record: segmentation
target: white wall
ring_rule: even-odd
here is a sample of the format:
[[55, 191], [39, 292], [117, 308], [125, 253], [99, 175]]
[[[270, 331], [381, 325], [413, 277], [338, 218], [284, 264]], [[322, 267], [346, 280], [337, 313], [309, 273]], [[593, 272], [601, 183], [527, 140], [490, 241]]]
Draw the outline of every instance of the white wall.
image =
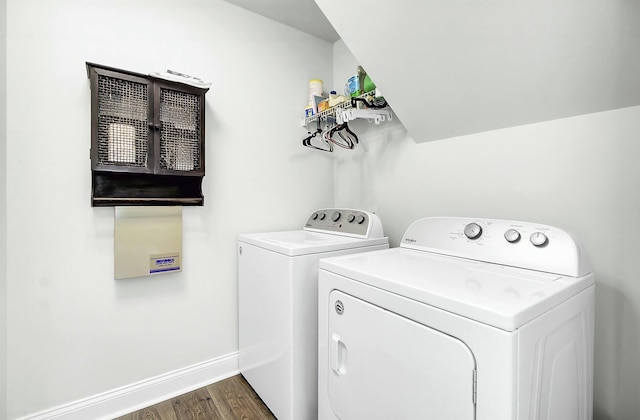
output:
[[[634, 160], [640, 150], [640, 107], [635, 107], [483, 133], [417, 145], [398, 122], [374, 128], [362, 122], [353, 126], [370, 150], [335, 151], [335, 184], [331, 180], [333, 157], [299, 147], [304, 132], [295, 120], [306, 103], [307, 79], [319, 77], [339, 90], [357, 62], [339, 42], [334, 49], [336, 68], [332, 77], [331, 45], [217, 0], [59, 1], [9, 0], [7, 7], [7, 68], [6, 154], [6, 170], [0, 171], [0, 185], [7, 184], [6, 201], [0, 188], [0, 227], [6, 210], [8, 248], [0, 244], [0, 265], [6, 257], [8, 418], [16, 418], [237, 351], [237, 327], [235, 238], [238, 232], [293, 229], [315, 208], [331, 205], [377, 208], [394, 246], [411, 220], [430, 215], [466, 215], [539, 221], [574, 231], [585, 244], [597, 276], [595, 419], [637, 419], [640, 401], [635, 396], [640, 379], [640, 309], [638, 223], [640, 168]], [[89, 85], [84, 66], [86, 60], [140, 72], [171, 68], [213, 81], [207, 97], [207, 174], [204, 181], [205, 207], [184, 209], [184, 269], [183, 273], [114, 282], [113, 277], [113, 210], [90, 208], [89, 117]]]
[[[237, 351], [236, 235], [243, 232], [299, 228], [313, 209], [333, 204], [332, 159], [299, 146], [306, 132], [296, 124], [307, 102], [308, 79], [320, 77], [330, 81], [332, 45], [218, 0], [58, 1], [11, 0], [7, 1], [7, 167], [0, 180], [7, 179], [7, 307], [8, 418], [13, 418], [70, 402]], [[85, 60], [143, 73], [170, 68], [212, 81], [212, 86], [206, 97], [206, 175], [204, 181], [205, 206], [183, 208], [183, 272], [152, 277], [113, 281], [113, 208], [90, 208], [90, 93]]]
[[6, 414], [6, 386], [7, 382], [6, 345], [6, 277], [7, 273], [6, 266], [7, 249], [6, 234], [6, 183], [7, 179], [6, 164], [6, 3], [4, 0], [0, 2], [0, 419], [5, 418]]
[[[640, 106], [487, 132], [417, 145], [397, 121], [377, 127], [358, 121], [353, 127], [370, 150], [336, 151], [336, 206], [368, 207], [375, 206], [393, 245], [397, 246], [406, 227], [417, 218], [440, 215], [479, 217], [533, 221], [557, 226], [573, 232], [585, 245], [596, 276], [595, 391], [595, 420], [635, 420], [640, 418], [640, 400], [636, 397], [640, 384], [640, 266], [640, 222], [640, 166], [636, 163], [640, 152]], [[334, 47], [334, 81], [344, 80], [351, 74], [355, 60], [340, 40]], [[426, 125], [430, 116], [424, 115]]]

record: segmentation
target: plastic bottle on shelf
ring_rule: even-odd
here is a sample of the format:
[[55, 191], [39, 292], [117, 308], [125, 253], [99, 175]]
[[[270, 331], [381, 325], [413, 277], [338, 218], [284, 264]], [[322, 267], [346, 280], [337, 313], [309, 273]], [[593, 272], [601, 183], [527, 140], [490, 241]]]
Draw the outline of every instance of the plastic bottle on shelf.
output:
[[358, 87], [359, 95], [365, 93], [364, 85], [364, 81], [367, 74], [366, 73], [362, 66], [358, 65], [357, 69]]
[[309, 89], [310, 99], [311, 97], [312, 96], [323, 96], [323, 81], [320, 79], [311, 79], [309, 82]]
[[329, 97], [329, 106], [332, 107], [339, 104], [343, 102], [347, 99], [345, 97], [341, 95], [337, 95], [336, 91], [331, 91]]
[[318, 112], [318, 104], [321, 100], [315, 99], [324, 97], [323, 85], [323, 81], [320, 79], [310, 79], [309, 82], [309, 103], [308, 107], [312, 108], [314, 114]]
[[312, 106], [307, 106], [305, 109], [305, 118], [306, 118], [310, 117], [314, 115], [314, 111]]
[[348, 80], [345, 90], [345, 95], [347, 95], [351, 97], [355, 97], [360, 95], [358, 76], [359, 75], [355, 75], [351, 77]]
[[368, 74], [364, 77], [363, 90], [364, 93], [368, 93], [375, 90], [376, 88], [376, 86], [371, 79]]
[[[347, 84], [345, 88], [345, 94], [351, 97], [356, 97], [366, 92], [365, 86], [370, 87], [370, 84], [372, 84], [371, 79], [367, 75], [365, 71], [362, 66], [357, 66], [357, 73], [353, 76], [349, 78]], [[375, 89], [375, 84], [374, 86], [371, 90]]]

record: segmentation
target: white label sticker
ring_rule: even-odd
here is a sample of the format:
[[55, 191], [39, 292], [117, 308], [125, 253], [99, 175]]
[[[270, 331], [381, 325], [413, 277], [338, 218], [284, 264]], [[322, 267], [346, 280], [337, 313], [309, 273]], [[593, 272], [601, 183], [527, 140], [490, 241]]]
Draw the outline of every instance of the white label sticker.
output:
[[149, 273], [158, 273], [174, 271], [181, 271], [181, 261], [179, 253], [172, 253], [170, 254], [158, 254], [150, 256], [150, 262]]

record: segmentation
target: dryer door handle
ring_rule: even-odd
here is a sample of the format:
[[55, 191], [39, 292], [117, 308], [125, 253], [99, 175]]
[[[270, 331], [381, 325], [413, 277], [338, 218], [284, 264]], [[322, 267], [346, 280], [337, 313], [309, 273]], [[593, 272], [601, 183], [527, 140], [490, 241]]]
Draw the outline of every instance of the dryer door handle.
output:
[[334, 333], [331, 337], [330, 365], [336, 374], [341, 375], [346, 375], [347, 371], [347, 348], [345, 344], [341, 339], [339, 335]]

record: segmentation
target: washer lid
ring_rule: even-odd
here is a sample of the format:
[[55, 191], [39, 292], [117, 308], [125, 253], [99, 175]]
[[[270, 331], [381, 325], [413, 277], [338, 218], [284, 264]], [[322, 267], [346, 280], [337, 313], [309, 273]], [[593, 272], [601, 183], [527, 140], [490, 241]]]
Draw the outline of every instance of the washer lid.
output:
[[282, 254], [289, 256], [295, 256], [327, 252], [331, 251], [363, 247], [368, 246], [388, 244], [388, 238], [384, 237], [380, 238], [363, 239], [333, 234], [320, 233], [303, 230], [290, 231], [247, 234], [239, 235], [239, 241], [250, 244]]
[[403, 248], [392, 248], [378, 251], [322, 259], [319, 265], [321, 270], [327, 271], [475, 320], [508, 331], [514, 330], [595, 283], [592, 274], [581, 277], [572, 277], [501, 265]]

